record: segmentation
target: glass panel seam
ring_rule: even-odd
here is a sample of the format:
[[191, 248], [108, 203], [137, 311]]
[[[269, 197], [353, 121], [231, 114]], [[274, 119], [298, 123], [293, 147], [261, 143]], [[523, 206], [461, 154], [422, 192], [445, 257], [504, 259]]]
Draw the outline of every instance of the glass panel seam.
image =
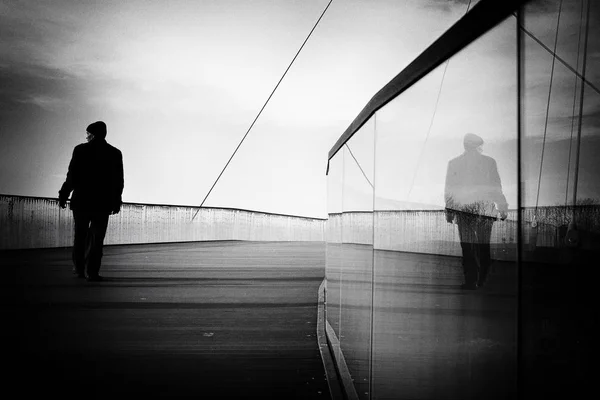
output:
[[516, 355], [517, 369], [516, 384], [517, 394], [521, 393], [522, 379], [520, 370], [522, 362], [522, 332], [521, 321], [523, 314], [522, 282], [523, 278], [522, 253], [522, 214], [523, 210], [522, 203], [522, 195], [524, 182], [522, 180], [522, 151], [524, 102], [523, 96], [525, 67], [524, 62], [524, 37], [521, 28], [524, 24], [523, 13], [523, 6], [520, 6], [517, 10], [516, 38], [517, 76], [517, 165], [517, 252], [516, 256], [517, 266], [517, 308], [516, 312], [517, 316], [516, 327]]
[[373, 392], [373, 358], [374, 350], [373, 352], [374, 344], [374, 310], [375, 270], [375, 231], [376, 227], [375, 222], [376, 183], [376, 165], [377, 143], [377, 131], [376, 116], [376, 112], [373, 116], [373, 179], [372, 224], [372, 257], [371, 280], [371, 313], [370, 330], [370, 344], [369, 355], [370, 359], [369, 366], [369, 387], [368, 391], [369, 393], [368, 398], [372, 400]]

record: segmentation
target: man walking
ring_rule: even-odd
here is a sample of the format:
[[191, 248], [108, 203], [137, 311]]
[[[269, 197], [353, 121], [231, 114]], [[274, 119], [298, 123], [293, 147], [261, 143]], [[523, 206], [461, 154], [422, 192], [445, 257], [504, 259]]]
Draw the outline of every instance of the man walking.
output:
[[462, 289], [475, 290], [486, 282], [491, 265], [490, 246], [490, 241], [492, 226], [499, 213], [502, 220], [507, 219], [507, 203], [502, 191], [501, 181], [495, 160], [482, 154], [483, 138], [468, 132], [464, 137], [463, 143], [465, 151], [459, 156], [449, 161], [447, 171], [445, 186], [446, 220], [450, 223], [457, 222], [463, 257], [463, 269], [465, 280]]
[[85, 277], [87, 281], [102, 281], [99, 272], [103, 250], [103, 245], [108, 223], [109, 215], [116, 214], [120, 211], [124, 184], [122, 155], [121, 151], [107, 143], [105, 139], [107, 132], [106, 124], [100, 120], [89, 125], [86, 130], [86, 138], [87, 142], [76, 146], [69, 165], [66, 179], [59, 192], [59, 206], [64, 209], [69, 196], [73, 191], [70, 206], [73, 213], [75, 228], [73, 253], [74, 273], [81, 278]]

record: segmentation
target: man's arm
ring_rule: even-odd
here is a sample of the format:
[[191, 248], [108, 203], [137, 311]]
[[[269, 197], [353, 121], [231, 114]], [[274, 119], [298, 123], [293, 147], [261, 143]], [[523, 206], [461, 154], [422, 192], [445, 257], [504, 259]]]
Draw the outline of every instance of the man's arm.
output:
[[65, 182], [64, 182], [59, 191], [59, 204], [61, 208], [66, 208], [66, 202], [74, 188], [75, 184], [75, 177], [78, 161], [77, 162], [78, 157], [76, 155], [76, 149], [74, 148], [71, 160], [69, 164], [68, 170]]
[[120, 150], [117, 150], [116, 157], [116, 161], [114, 181], [114, 201], [111, 212], [113, 214], [119, 214], [122, 203], [122, 194], [124, 187], [124, 174], [122, 154]]
[[505, 197], [502, 191], [501, 177], [500, 178], [495, 160], [492, 160], [490, 173], [490, 177], [493, 193], [492, 191], [493, 200], [496, 204], [502, 220], [506, 219], [507, 215], [508, 205]]
[[445, 184], [444, 196], [445, 200], [445, 213], [447, 222], [452, 223], [455, 217], [454, 208], [455, 210], [454, 202], [455, 182], [456, 174], [453, 167], [451, 162], [448, 162]]

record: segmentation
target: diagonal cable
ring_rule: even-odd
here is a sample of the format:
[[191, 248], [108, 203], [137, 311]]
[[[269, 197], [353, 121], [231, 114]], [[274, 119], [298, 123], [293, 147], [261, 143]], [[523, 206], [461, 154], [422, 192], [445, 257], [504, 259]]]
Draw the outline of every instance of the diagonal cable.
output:
[[579, 78], [597, 93], [600, 94], [600, 89], [587, 79], [567, 62], [561, 58], [558, 54], [547, 46], [531, 32], [522, 25], [518, 27], [528, 36], [554, 57], [562, 64]]
[[444, 69], [436, 101], [427, 134], [421, 150], [415, 171], [409, 191], [407, 195], [407, 200], [408, 200], [412, 191], [421, 162], [425, 147], [427, 143], [435, 118], [437, 112], [442, 90], [443, 84], [448, 66], [450, 60], [447, 60]]
[[[574, 94], [573, 99], [571, 132], [569, 144], [569, 152], [567, 168], [567, 174], [565, 194], [565, 207], [568, 207], [568, 192], [570, 179], [571, 163], [572, 149], [575, 117], [575, 113], [577, 94], [578, 78], [579, 77], [575, 76]], [[583, 0], [581, 2], [581, 7], [580, 26], [579, 28], [577, 60], [576, 70], [579, 70], [579, 63], [580, 59], [579, 54], [581, 47], [581, 40], [583, 24], [584, 8]]]
[[273, 95], [277, 89], [291, 67], [316, 28], [333, 1], [334, 0], [330, 0], [306, 38], [290, 63], [276, 85], [245, 134], [222, 170], [215, 181], [198, 208], [191, 221], [193, 221], [196, 216], [210, 194], [226, 169], [242, 144], [258, 119]]
[[[579, 169], [581, 145], [581, 139], [582, 127], [583, 113], [584, 99], [585, 85], [582, 84], [580, 95], [578, 129], [576, 153], [575, 170], [573, 184], [573, 209], [572, 222], [576, 221], [574, 220], [575, 207], [577, 203], [577, 193], [578, 187]], [[591, 0], [587, 0], [586, 30], [584, 38], [582, 68], [582, 76], [585, 77], [586, 71], [588, 47], [588, 43], [590, 22]]]
[[[552, 62], [550, 76], [549, 88], [545, 121], [541, 156], [536, 200], [535, 210], [535, 214], [537, 214], [541, 184], [544, 157], [549, 115], [549, 110], [550, 106], [555, 64], [556, 57], [552, 57]], [[556, 54], [556, 50], [558, 41], [560, 22], [563, 2], [563, 0], [560, 0], [559, 6], [556, 30], [553, 54]]]
[[356, 164], [359, 168], [365, 178], [371, 187], [374, 188], [374, 186], [367, 176], [363, 169], [351, 150], [347, 143], [345, 145], [346, 147], [349, 151]]
[[[426, 137], [421, 150], [413, 176], [412, 182], [407, 195], [407, 200], [408, 200], [413, 189], [416, 178], [422, 159], [423, 154], [434, 122], [438, 107], [441, 95], [442, 89], [450, 59], [447, 59], [445, 63], [444, 69], [437, 96], [436, 102], [434, 107], [434, 111], [431, 118], [429, 127], [427, 132]], [[470, 0], [467, 7], [465, 14], [469, 11], [471, 3], [471, 0]]]

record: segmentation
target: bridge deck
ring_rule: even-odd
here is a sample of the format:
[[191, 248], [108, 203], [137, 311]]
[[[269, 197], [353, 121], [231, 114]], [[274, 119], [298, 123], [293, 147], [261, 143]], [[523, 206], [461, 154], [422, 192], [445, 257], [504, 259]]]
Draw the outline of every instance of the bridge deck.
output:
[[107, 279], [100, 283], [88, 283], [71, 275], [70, 249], [0, 252], [0, 262], [5, 278], [1, 297], [2, 333], [8, 382], [22, 397], [56, 394], [64, 398], [94, 395], [105, 398], [116, 395], [148, 398], [186, 395], [209, 398], [236, 398], [327, 399], [329, 394], [316, 337], [318, 288], [324, 276], [325, 245], [321, 243], [205, 242], [207, 243], [118, 246], [106, 247], [101, 274]]

